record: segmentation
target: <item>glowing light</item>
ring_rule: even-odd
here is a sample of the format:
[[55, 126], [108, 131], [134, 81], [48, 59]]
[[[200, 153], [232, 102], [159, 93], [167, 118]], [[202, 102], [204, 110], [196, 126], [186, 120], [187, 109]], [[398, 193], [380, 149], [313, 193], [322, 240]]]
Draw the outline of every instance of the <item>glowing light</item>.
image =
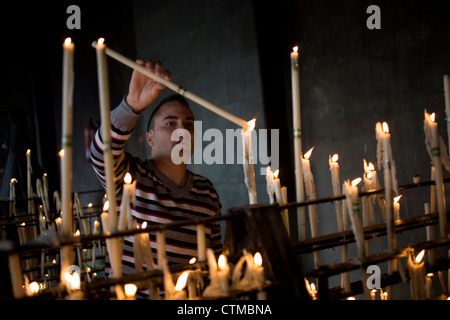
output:
[[403, 195], [400, 195], [398, 196], [393, 199], [394, 201], [394, 203], [398, 203], [400, 199]]
[[70, 46], [72, 41], [71, 42], [71, 38], [69, 37], [67, 37], [64, 42], [65, 47], [66, 46]]
[[333, 163], [334, 162], [337, 162], [339, 157], [338, 158], [338, 154], [334, 154], [332, 158]]
[[254, 256], [254, 261], [255, 265], [259, 266], [258, 267], [262, 266], [262, 257], [260, 253], [258, 252], [256, 252]]
[[103, 38], [99, 38], [97, 42], [98, 45], [103, 45], [105, 41], [105, 39]]
[[253, 130], [255, 127], [256, 123], [256, 119], [255, 118], [247, 122], [247, 132], [249, 132], [253, 131]]
[[389, 133], [389, 128], [387, 123], [385, 122], [384, 121], [382, 125], [384, 133]]
[[298, 46], [294, 46], [293, 49], [293, 51], [297, 53], [299, 48]]
[[355, 179], [351, 182], [352, 187], [353, 186], [356, 186], [360, 183], [362, 179], [360, 177]]
[[307, 160], [309, 159], [311, 155], [313, 150], [315, 147], [312, 147], [308, 152], [304, 154], [304, 158]]
[[106, 212], [109, 210], [109, 201], [106, 201], [103, 206], [103, 211]]
[[425, 249], [424, 249], [416, 256], [415, 261], [416, 264], [422, 263], [421, 262], [423, 258], [425, 253]]
[[35, 281], [34, 281], [30, 283], [29, 286], [30, 293], [33, 295], [38, 293], [40, 289], [40, 285]]
[[177, 281], [175, 288], [176, 291], [181, 291], [185, 287], [190, 271], [184, 271], [180, 276]]
[[219, 257], [218, 261], [218, 265], [221, 270], [224, 270], [226, 268], [227, 262], [226, 258], [222, 253]]
[[435, 119], [435, 113], [433, 112], [430, 116], [431, 121], [433, 121], [434, 123]]
[[279, 172], [279, 170], [277, 170], [273, 173], [273, 177], [275, 178], [278, 178]]
[[374, 171], [375, 169], [374, 165], [372, 165], [374, 164], [370, 162], [368, 165], [368, 168], [370, 171]]
[[130, 173], [128, 172], [127, 172], [124, 178], [124, 182], [127, 184], [131, 184], [132, 180], [132, 177]]
[[198, 258], [194, 257], [189, 260], [189, 264], [193, 264], [198, 260], [196, 259]]
[[58, 153], [58, 154], [61, 158], [64, 157], [64, 153], [65, 153], [64, 149], [61, 149]]
[[125, 294], [127, 298], [131, 298], [134, 297], [137, 291], [137, 287], [136, 285], [132, 283], [129, 283], [124, 285]]
[[146, 229], [147, 225], [147, 221], [144, 221], [141, 226], [142, 229]]

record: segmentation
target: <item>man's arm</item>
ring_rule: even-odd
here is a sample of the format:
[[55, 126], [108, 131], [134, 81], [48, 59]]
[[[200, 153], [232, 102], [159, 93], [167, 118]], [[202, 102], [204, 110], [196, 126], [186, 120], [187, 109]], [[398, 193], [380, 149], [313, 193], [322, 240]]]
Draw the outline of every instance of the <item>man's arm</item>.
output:
[[[118, 107], [111, 111], [111, 142], [114, 164], [114, 176], [116, 183], [116, 190], [120, 189], [122, 184], [124, 175], [130, 170], [130, 163], [124, 151], [125, 146], [136, 124], [138, 118], [145, 110], [157, 97], [164, 86], [134, 70], [130, 82], [128, 95], [123, 100]], [[101, 127], [97, 131], [91, 144], [91, 159], [94, 170], [104, 188], [106, 188], [106, 184], [103, 153], [104, 149], [103, 140], [101, 134]], [[171, 76], [170, 72], [163, 69], [162, 64], [139, 60], [136, 62], [141, 65], [145, 65], [148, 70], [158, 75], [170, 80]]]

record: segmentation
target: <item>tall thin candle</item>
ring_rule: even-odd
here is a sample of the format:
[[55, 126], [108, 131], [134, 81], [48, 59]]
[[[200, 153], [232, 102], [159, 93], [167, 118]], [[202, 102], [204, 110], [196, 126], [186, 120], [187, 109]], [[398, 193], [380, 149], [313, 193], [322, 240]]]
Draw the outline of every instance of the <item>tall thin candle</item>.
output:
[[[74, 76], [73, 72], [74, 58], [74, 45], [70, 38], [66, 38], [63, 47], [63, 71], [62, 122], [62, 147], [64, 151], [62, 156], [61, 171], [61, 189], [62, 217], [62, 234], [66, 237], [71, 237], [73, 233], [72, 188], [72, 143], [73, 121], [73, 90]], [[61, 248], [61, 273], [60, 278], [62, 283], [66, 285], [66, 273], [69, 266], [73, 264], [73, 250], [71, 246], [66, 246]]]
[[[291, 74], [292, 96], [293, 127], [294, 145], [295, 180], [296, 192], [296, 202], [303, 202], [305, 198], [305, 194], [303, 180], [302, 157], [303, 154], [302, 149], [301, 124], [300, 92], [299, 75], [298, 47], [296, 45], [290, 55], [291, 63]], [[305, 208], [302, 206], [297, 208], [298, 238], [302, 241], [306, 240], [306, 221]]]

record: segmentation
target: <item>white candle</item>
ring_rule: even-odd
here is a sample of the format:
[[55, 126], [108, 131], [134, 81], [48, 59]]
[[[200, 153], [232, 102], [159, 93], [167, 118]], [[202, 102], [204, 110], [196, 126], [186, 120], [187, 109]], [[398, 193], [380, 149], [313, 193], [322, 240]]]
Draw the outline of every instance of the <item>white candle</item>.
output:
[[[445, 110], [447, 126], [448, 139], [449, 143], [448, 144], [450, 148], [450, 77], [448, 75], [444, 75], [443, 77], [444, 83], [444, 90], [445, 106]], [[450, 149], [449, 150], [449, 156], [450, 154]]]
[[201, 261], [206, 261], [206, 242], [205, 225], [203, 224], [198, 224], [197, 227], [197, 242], [198, 260]]
[[445, 193], [443, 181], [442, 164], [441, 156], [440, 151], [440, 142], [439, 144], [440, 137], [437, 124], [435, 121], [435, 113], [428, 115], [425, 110], [425, 127], [426, 137], [429, 141], [431, 131], [431, 153], [432, 159], [435, 169], [436, 196], [437, 198], [437, 208], [439, 216], [439, 222], [440, 234], [441, 238], [447, 238], [447, 225], [446, 208]]
[[[379, 121], [376, 125], [377, 149], [378, 166], [381, 167], [381, 160], [383, 161], [384, 171], [385, 194], [386, 210], [387, 239], [388, 245], [388, 250], [392, 252], [397, 249], [397, 244], [395, 230], [393, 210], [393, 193], [396, 189], [396, 185], [394, 177], [395, 167], [392, 157], [390, 139], [389, 127], [385, 121], [382, 125]], [[396, 264], [396, 260], [389, 260], [389, 274], [397, 270]]]
[[[295, 46], [290, 54], [291, 66], [292, 105], [293, 119], [294, 152], [294, 156], [296, 189], [296, 202], [303, 202], [305, 198], [304, 191], [302, 161], [302, 154], [301, 121], [300, 94], [299, 75], [298, 46]], [[299, 240], [302, 241], [306, 240], [306, 222], [305, 209], [303, 206], [297, 208], [298, 236]]]
[[[240, 126], [244, 128], [247, 126], [247, 122], [232, 114], [227, 111], [222, 109], [208, 101], [200, 97], [180, 86], [172, 82], [149, 71], [144, 67], [118, 53], [111, 49], [106, 47], [104, 52], [109, 56], [118, 61], [131, 68], [138, 71], [144, 75], [162, 84], [171, 90], [183, 95], [187, 98], [195, 102], [213, 112], [230, 121], [235, 123]], [[95, 49], [97, 47], [97, 43], [93, 41], [92, 45]]]
[[126, 173], [124, 180], [120, 210], [119, 220], [118, 225], [118, 230], [125, 230], [131, 227], [132, 218], [131, 213], [131, 203], [135, 203], [135, 196], [136, 180], [132, 183], [132, 177], [130, 173]]
[[266, 183], [267, 193], [269, 197], [269, 201], [272, 205], [275, 201], [274, 195], [275, 193], [273, 181], [273, 173], [270, 166], [267, 166], [266, 169]]
[[[340, 185], [339, 170], [338, 158], [338, 154], [334, 154], [332, 158], [331, 154], [329, 157], [329, 166], [331, 174], [333, 195], [335, 196], [343, 194], [342, 193]], [[340, 201], [336, 201], [334, 202], [335, 206], [336, 215], [338, 230], [340, 232], [345, 231], [343, 230], [342, 211], [342, 202]]]
[[31, 151], [29, 148], [26, 153], [27, 165], [27, 188], [28, 208], [28, 214], [30, 214], [34, 213], [33, 202], [32, 198], [33, 194], [32, 183], [32, 174], [31, 155]]
[[217, 278], [217, 282], [222, 292], [227, 293], [229, 292], [229, 284], [230, 272], [230, 268], [228, 264], [227, 259], [225, 255], [221, 254], [219, 257], [218, 262], [218, 266], [216, 274]]
[[[260, 289], [264, 286], [265, 282], [264, 267], [263, 269], [262, 263], [263, 263], [261, 254], [258, 252], [256, 252], [253, 258], [253, 263], [254, 261], [252, 268], [254, 273], [254, 277], [256, 281], [256, 287]], [[257, 300], [265, 300], [267, 299], [267, 295], [266, 291], [262, 290], [259, 290], [257, 294]]]
[[401, 195], [396, 197], [395, 196], [393, 205], [394, 207], [394, 214], [395, 220], [400, 220], [400, 206], [399, 201], [402, 196], [403, 195]]
[[175, 286], [175, 293], [174, 298], [177, 300], [187, 300], [187, 294], [185, 290], [184, 289], [187, 283], [188, 278], [190, 273], [190, 271], [184, 271], [179, 277]]
[[425, 271], [424, 262], [422, 261], [425, 251], [426, 250], [422, 250], [413, 260], [412, 255], [408, 255], [408, 269], [410, 277], [410, 282], [411, 298], [414, 300], [423, 300], [426, 298], [425, 287], [426, 286], [425, 279]]
[[109, 83], [108, 78], [108, 72], [105, 51], [104, 39], [100, 38], [96, 44], [97, 69], [98, 79], [99, 96], [101, 119], [101, 132], [104, 146], [103, 151], [105, 176], [107, 193], [109, 204], [109, 215], [110, 231], [114, 233], [117, 231], [117, 226], [118, 222], [117, 220], [116, 197], [116, 187], [114, 179], [113, 158], [112, 149], [111, 132], [110, 109]]
[[357, 246], [358, 256], [359, 260], [364, 260], [366, 255], [365, 251], [364, 238], [364, 233], [360, 208], [359, 196], [357, 184], [361, 181], [361, 178], [357, 178], [351, 182], [348, 180], [344, 182], [344, 186], [343, 191], [346, 197], [346, 202], [348, 210], [348, 213], [352, 223], [352, 230], [354, 234]]
[[25, 291], [23, 287], [24, 285], [21, 264], [20, 259], [18, 254], [10, 254], [8, 257], [10, 275], [11, 279], [12, 290], [13, 292], [14, 298], [19, 299], [23, 298], [25, 295]]
[[[314, 178], [311, 171], [310, 165], [310, 161], [309, 159], [314, 148], [314, 146], [306, 153], [302, 159], [302, 164], [304, 181], [305, 185], [306, 193], [309, 200], [316, 198], [316, 193], [315, 189]], [[318, 223], [317, 216], [316, 205], [309, 205], [308, 207], [311, 237], [314, 238], [318, 236]], [[315, 267], [318, 268], [320, 264], [320, 251], [314, 251], [313, 256], [314, 254]]]
[[252, 142], [252, 132], [255, 126], [256, 119], [252, 119], [254, 120], [249, 121], [246, 128], [242, 130], [243, 153], [244, 159], [243, 163], [245, 179], [245, 183], [247, 187], [249, 196], [249, 204], [257, 204], [257, 198], [255, 178], [254, 165], [253, 151]]
[[[66, 237], [71, 237], [73, 232], [72, 183], [72, 146], [73, 124], [73, 97], [74, 75], [73, 71], [74, 59], [74, 45], [70, 38], [66, 38], [63, 47], [63, 75], [62, 112], [62, 148], [64, 152], [61, 158], [61, 186], [62, 234]], [[62, 283], [66, 285], [66, 280], [65, 275], [69, 266], [73, 264], [73, 251], [72, 246], [66, 246], [61, 248], [61, 274], [60, 278]]]
[[16, 185], [17, 181], [14, 177], [10, 181], [10, 212], [11, 218], [16, 216], [17, 215], [16, 200], [15, 183]]
[[432, 280], [433, 274], [434, 273], [428, 273], [426, 276], [426, 295], [427, 299], [428, 299], [432, 298], [433, 294]]
[[[371, 174], [372, 186], [371, 184], [372, 189], [381, 189], [381, 187], [375, 167], [372, 162], [367, 163], [365, 159], [363, 160], [364, 164], [364, 169], [365, 175], [367, 175]], [[386, 207], [386, 203], [382, 194], [377, 194], [376, 196], [382, 216], [383, 221], [386, 222], [386, 213], [385, 215]], [[373, 217], [373, 221], [375, 221], [375, 217]]]

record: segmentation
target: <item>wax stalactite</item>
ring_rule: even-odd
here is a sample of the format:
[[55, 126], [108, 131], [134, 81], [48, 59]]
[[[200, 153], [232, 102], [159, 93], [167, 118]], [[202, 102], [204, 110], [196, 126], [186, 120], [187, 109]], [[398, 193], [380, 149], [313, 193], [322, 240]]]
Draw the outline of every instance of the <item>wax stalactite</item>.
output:
[[245, 184], [248, 190], [249, 200], [250, 204], [257, 204], [257, 197], [255, 177], [254, 164], [253, 150], [252, 139], [252, 133], [255, 127], [256, 123], [256, 119], [253, 119], [247, 122], [246, 128], [242, 129], [242, 136], [243, 154], [244, 158], [243, 164], [245, 180]]

